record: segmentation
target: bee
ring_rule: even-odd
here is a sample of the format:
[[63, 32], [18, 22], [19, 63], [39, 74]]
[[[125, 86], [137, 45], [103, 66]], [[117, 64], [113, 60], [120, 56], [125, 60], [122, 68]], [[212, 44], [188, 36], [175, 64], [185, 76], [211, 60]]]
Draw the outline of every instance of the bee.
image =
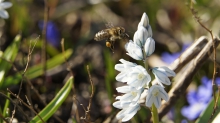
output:
[[[97, 33], [96, 34], [94, 38], [94, 40], [99, 41], [106, 40], [106, 47], [108, 47], [113, 50], [114, 50], [114, 42], [118, 40], [123, 40], [130, 37], [129, 36], [127, 33], [126, 33], [124, 28], [122, 27], [115, 27], [111, 26], [111, 27], [100, 31]], [[108, 26], [111, 24], [107, 25]]]

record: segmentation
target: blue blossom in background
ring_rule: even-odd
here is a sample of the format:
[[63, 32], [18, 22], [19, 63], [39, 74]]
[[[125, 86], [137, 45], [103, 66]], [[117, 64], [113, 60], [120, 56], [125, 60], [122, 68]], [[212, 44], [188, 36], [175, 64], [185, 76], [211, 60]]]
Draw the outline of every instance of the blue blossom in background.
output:
[[161, 57], [162, 61], [163, 61], [168, 64], [170, 64], [180, 56], [190, 45], [191, 44], [184, 44], [181, 51], [179, 52], [173, 53], [171, 54], [167, 52], [162, 53]]
[[[60, 45], [60, 40], [61, 40], [59, 31], [57, 27], [54, 22], [49, 21], [47, 24], [47, 26], [46, 37], [48, 42], [55, 47], [59, 47]], [[40, 21], [38, 24], [38, 25], [42, 32], [44, 24], [43, 21]]]
[[[190, 120], [194, 120], [199, 117], [199, 116], [201, 113], [207, 106], [212, 97], [212, 80], [207, 78], [208, 77], [203, 77], [201, 81], [202, 81], [202, 85], [199, 86], [197, 90], [191, 90], [187, 95], [187, 100], [189, 104], [189, 106], [184, 106], [181, 111], [182, 115], [189, 119]], [[216, 78], [216, 83], [220, 83], [220, 77]]]
[[215, 83], [216, 81], [216, 84], [219, 88], [220, 84], [220, 77], [217, 77]]

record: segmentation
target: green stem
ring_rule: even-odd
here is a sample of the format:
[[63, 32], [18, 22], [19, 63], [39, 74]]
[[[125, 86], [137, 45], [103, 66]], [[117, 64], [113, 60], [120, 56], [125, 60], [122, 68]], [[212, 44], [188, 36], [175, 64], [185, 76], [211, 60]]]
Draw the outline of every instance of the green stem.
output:
[[[147, 57], [145, 52], [146, 51], [142, 50], [144, 55], [144, 60], [145, 68], [147, 71], [148, 72], [149, 72], [148, 69]], [[142, 49], [143, 49], [143, 48], [142, 47]]]
[[153, 103], [152, 106], [152, 111], [151, 111], [153, 119], [153, 123], [159, 123], [159, 119], [157, 109]]
[[[152, 104], [152, 108], [151, 111], [153, 119], [153, 123], [159, 123], [159, 120], [158, 113], [157, 109], [154, 104]], [[146, 54], [143, 49], [144, 59], [145, 69], [146, 69], [149, 74], [148, 67], [148, 66]], [[152, 86], [152, 84], [149, 84], [149, 86]]]

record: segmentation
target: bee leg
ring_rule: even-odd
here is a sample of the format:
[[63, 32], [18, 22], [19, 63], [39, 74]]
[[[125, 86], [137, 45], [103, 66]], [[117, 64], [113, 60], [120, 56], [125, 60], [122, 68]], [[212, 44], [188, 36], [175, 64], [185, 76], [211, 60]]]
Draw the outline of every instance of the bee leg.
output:
[[114, 54], [114, 41], [111, 41], [111, 47], [110, 48]]
[[111, 41], [112, 47], [113, 52], [114, 50], [114, 45], [115, 41]]

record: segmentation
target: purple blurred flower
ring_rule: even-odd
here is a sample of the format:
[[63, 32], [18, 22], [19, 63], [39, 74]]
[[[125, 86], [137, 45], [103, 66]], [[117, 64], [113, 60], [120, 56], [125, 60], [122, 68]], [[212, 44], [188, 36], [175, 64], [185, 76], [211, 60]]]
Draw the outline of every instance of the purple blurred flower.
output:
[[185, 51], [190, 45], [191, 44], [184, 44], [181, 51], [179, 52], [178, 52], [171, 54], [167, 52], [162, 53], [161, 57], [162, 61], [163, 61], [168, 64], [170, 64], [181, 55], [181, 53]]
[[219, 88], [220, 84], [220, 77], [217, 77], [215, 83], [216, 81], [216, 84]]
[[181, 120], [181, 123], [187, 123], [189, 122], [185, 119]]
[[[199, 117], [199, 116], [201, 113], [207, 106], [212, 97], [212, 80], [207, 78], [208, 77], [203, 77], [201, 81], [202, 81], [202, 85], [199, 86], [197, 90], [191, 90], [187, 95], [187, 100], [189, 104], [189, 106], [184, 106], [181, 111], [182, 115], [184, 116], [190, 120], [194, 120]], [[216, 83], [220, 83], [220, 78], [216, 78]]]
[[[47, 30], [46, 37], [48, 42], [55, 47], [59, 47], [60, 45], [60, 40], [61, 40], [59, 31], [56, 25], [54, 25], [56, 24], [50, 21], [48, 21], [47, 26]], [[44, 23], [43, 20], [42, 22], [41, 20], [38, 24], [38, 25], [42, 32], [43, 29]]]

